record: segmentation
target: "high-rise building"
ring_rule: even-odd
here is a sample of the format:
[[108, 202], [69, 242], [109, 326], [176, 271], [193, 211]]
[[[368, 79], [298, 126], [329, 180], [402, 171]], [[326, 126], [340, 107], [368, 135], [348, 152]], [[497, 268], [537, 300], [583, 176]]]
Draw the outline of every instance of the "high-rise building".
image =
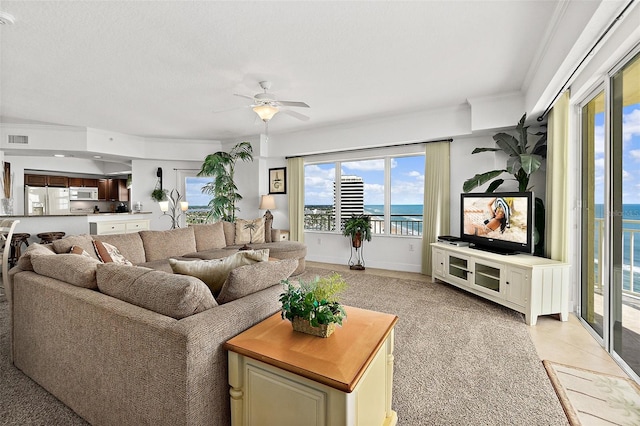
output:
[[341, 208], [340, 213], [343, 220], [354, 214], [364, 214], [364, 183], [361, 176], [343, 175], [341, 178], [341, 191], [340, 189]]

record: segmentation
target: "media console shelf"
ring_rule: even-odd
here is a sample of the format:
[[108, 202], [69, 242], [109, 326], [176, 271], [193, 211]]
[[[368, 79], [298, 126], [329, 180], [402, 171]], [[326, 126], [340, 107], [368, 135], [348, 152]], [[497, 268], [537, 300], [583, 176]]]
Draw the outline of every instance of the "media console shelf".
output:
[[460, 247], [444, 243], [432, 243], [432, 281], [440, 280], [517, 311], [525, 315], [526, 324], [535, 325], [539, 315], [559, 314], [562, 321], [568, 321], [568, 304], [569, 264], [524, 254], [510, 255], [497, 254], [466, 247]]

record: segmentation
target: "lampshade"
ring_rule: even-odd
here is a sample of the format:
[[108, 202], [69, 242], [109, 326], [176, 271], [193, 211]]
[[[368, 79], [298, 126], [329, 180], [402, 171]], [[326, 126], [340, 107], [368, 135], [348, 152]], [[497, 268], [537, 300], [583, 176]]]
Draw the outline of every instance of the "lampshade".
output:
[[270, 195], [262, 195], [259, 207], [259, 209], [266, 210], [275, 210], [276, 208], [275, 200], [274, 196]]
[[167, 201], [162, 201], [158, 202], [158, 203], [160, 207], [160, 210], [164, 212], [167, 212], [169, 208], [169, 202]]
[[188, 209], [188, 202], [186, 201], [181, 201], [180, 203], [180, 207], [182, 211], [187, 211]]
[[263, 121], [267, 122], [268, 121], [279, 111], [277, 107], [272, 106], [268, 104], [262, 104], [264, 105], [259, 105], [254, 107], [253, 109]]

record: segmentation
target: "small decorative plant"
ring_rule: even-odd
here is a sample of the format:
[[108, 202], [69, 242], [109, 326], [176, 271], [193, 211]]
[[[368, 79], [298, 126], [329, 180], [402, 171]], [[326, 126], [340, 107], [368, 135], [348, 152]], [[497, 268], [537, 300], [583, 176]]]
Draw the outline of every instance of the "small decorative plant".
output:
[[344, 221], [343, 235], [351, 238], [353, 247], [358, 248], [362, 245], [362, 240], [371, 241], [371, 219], [369, 215], [360, 214], [362, 215], [353, 215]]
[[281, 318], [291, 320], [294, 330], [322, 337], [327, 337], [334, 331], [336, 323], [341, 326], [347, 315], [343, 307], [338, 301], [340, 293], [346, 289], [347, 284], [339, 274], [334, 273], [326, 277], [318, 277], [307, 283], [299, 279], [299, 285], [292, 284], [288, 279], [282, 281], [284, 290], [279, 299], [282, 304]]
[[159, 202], [168, 200], [167, 190], [165, 189], [164, 189], [157, 188], [153, 190], [151, 194], [151, 198], [155, 201]]

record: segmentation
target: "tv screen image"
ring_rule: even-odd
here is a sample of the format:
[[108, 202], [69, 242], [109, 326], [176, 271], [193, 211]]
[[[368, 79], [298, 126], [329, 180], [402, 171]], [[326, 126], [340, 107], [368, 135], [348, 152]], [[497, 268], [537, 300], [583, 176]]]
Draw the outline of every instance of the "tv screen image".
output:
[[532, 253], [532, 243], [533, 197], [531, 193], [484, 193], [482, 194], [461, 194], [461, 217], [462, 239], [477, 245], [481, 248], [494, 249], [498, 251], [515, 251]]

